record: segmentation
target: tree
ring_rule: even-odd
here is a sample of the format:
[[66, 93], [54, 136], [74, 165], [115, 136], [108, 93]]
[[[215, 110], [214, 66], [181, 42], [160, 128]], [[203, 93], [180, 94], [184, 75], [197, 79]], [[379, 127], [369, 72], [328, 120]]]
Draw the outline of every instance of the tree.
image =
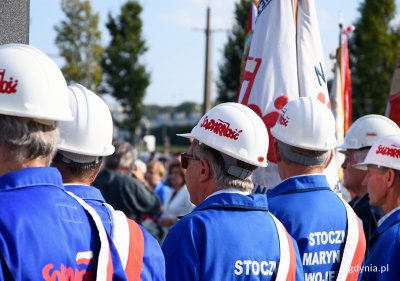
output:
[[385, 109], [390, 88], [391, 79], [396, 62], [396, 58], [400, 45], [400, 29], [392, 26], [391, 23], [395, 16], [395, 0], [366, 0], [360, 5], [359, 9], [361, 16], [355, 23], [356, 28], [352, 38], [349, 39], [349, 44], [351, 59], [352, 81], [353, 105], [353, 117], [357, 118], [363, 115], [373, 113], [380, 114], [384, 114]]
[[217, 94], [218, 92], [217, 102], [223, 102], [236, 101], [240, 82], [241, 63], [243, 54], [243, 49], [245, 44], [246, 26], [250, 11], [252, 0], [241, 0], [235, 4], [235, 19], [236, 21], [228, 37], [228, 41], [224, 47], [223, 54], [223, 62], [219, 66], [219, 81], [217, 81]]
[[118, 127], [127, 131], [131, 136], [134, 142], [135, 130], [139, 127], [143, 109], [143, 100], [146, 89], [150, 82], [150, 76], [145, 67], [140, 62], [140, 57], [148, 50], [142, 37], [142, 22], [140, 18], [142, 7], [135, 1], [129, 1], [121, 7], [121, 14], [115, 19], [109, 14], [106, 26], [110, 32], [111, 40], [108, 46], [105, 50], [105, 54], [102, 60], [105, 81], [106, 85], [104, 90], [112, 95], [120, 102], [126, 117], [123, 121], [117, 124]]
[[92, 13], [91, 5], [89, 1], [73, 0], [61, 0], [62, 11], [66, 14], [66, 20], [61, 21], [60, 25], [54, 27], [57, 33], [56, 40], [56, 44], [60, 51], [61, 56], [65, 59], [66, 64], [62, 68], [63, 73], [67, 81], [72, 82], [80, 83], [96, 93], [101, 80], [102, 71], [100, 61], [103, 54], [103, 50], [101, 46], [101, 34], [98, 29], [99, 16], [98, 13]]

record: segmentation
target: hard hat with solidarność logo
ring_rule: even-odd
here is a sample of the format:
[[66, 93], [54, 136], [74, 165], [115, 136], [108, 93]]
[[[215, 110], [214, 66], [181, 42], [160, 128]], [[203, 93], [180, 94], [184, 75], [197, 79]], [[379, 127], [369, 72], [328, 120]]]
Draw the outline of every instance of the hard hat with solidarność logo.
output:
[[112, 145], [113, 129], [113, 123], [111, 113], [106, 103], [97, 95], [80, 84], [74, 84], [69, 86], [69, 101], [74, 117], [74, 121], [59, 122], [60, 140], [58, 147], [59, 150], [87, 156], [106, 156], [111, 155], [114, 151], [114, 146]]
[[400, 135], [399, 134], [395, 135], [387, 136], [382, 137], [375, 141], [373, 145], [370, 149], [364, 161], [363, 162], [352, 166], [358, 169], [365, 170], [367, 169], [368, 165], [372, 165], [382, 167], [391, 168], [396, 170], [400, 170]]
[[238, 103], [229, 102], [220, 104], [209, 110], [200, 120], [196, 126], [192, 129], [191, 133], [183, 134], [178, 134], [178, 136], [197, 139], [198, 141], [207, 145], [221, 152], [234, 158], [253, 165], [263, 167], [267, 167], [267, 161], [266, 157], [268, 152], [268, 132], [262, 120], [253, 110], [242, 104]]
[[373, 114], [363, 116], [355, 121], [351, 126], [346, 134], [344, 141], [338, 148], [340, 150], [345, 150], [352, 149], [356, 150], [367, 147], [371, 147], [375, 141], [381, 137], [385, 136], [390, 135], [400, 134], [400, 129], [395, 122], [384, 116]]
[[72, 116], [68, 101], [68, 94], [67, 85], [63, 76], [58, 66], [47, 56], [39, 50], [31, 46], [22, 44], [6, 44], [0, 46], [0, 114], [23, 117], [32, 118], [39, 122], [46, 123], [54, 121], [63, 121], [72, 120]]
[[275, 125], [271, 130], [271, 134], [278, 140], [286, 144], [303, 149], [319, 151], [327, 151], [332, 149], [336, 146], [335, 127], [335, 120], [331, 111], [317, 99], [309, 97], [302, 97], [298, 99], [290, 101], [281, 111], [278, 119]]

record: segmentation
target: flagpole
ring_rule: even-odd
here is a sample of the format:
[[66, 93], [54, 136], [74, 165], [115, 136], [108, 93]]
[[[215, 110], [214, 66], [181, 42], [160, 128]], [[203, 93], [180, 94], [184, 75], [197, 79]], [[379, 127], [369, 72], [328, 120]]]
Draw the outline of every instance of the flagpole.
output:
[[211, 93], [211, 80], [210, 59], [210, 51], [211, 39], [210, 32], [211, 34], [210, 25], [210, 7], [208, 4], [206, 15], [206, 26], [205, 33], [206, 37], [205, 54], [205, 68], [204, 89], [203, 111], [203, 115], [204, 114], [211, 108], [211, 103], [210, 99]]

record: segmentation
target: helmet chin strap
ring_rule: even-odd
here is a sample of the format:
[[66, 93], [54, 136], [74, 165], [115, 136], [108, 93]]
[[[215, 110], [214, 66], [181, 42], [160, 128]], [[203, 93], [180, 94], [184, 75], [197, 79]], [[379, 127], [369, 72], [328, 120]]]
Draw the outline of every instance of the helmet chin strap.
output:
[[43, 119], [33, 118], [32, 120], [37, 123], [39, 123], [45, 125], [51, 126], [55, 126], [57, 122], [55, 121]]
[[239, 160], [220, 152], [221, 157], [222, 156], [224, 163], [224, 171], [230, 175], [243, 180], [247, 178], [252, 174], [253, 170], [249, 170], [238, 166], [236, 165]]

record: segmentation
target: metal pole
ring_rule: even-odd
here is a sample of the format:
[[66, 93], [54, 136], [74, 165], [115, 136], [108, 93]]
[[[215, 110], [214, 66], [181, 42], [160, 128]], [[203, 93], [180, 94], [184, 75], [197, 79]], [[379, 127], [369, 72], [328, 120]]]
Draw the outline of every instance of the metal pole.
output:
[[210, 8], [208, 5], [207, 9], [206, 18], [206, 28], [205, 32], [206, 36], [205, 57], [205, 70], [204, 91], [204, 97], [203, 110], [203, 114], [208, 111], [211, 107], [211, 78], [210, 57], [210, 52], [211, 38], [210, 33], [211, 35], [210, 24]]

